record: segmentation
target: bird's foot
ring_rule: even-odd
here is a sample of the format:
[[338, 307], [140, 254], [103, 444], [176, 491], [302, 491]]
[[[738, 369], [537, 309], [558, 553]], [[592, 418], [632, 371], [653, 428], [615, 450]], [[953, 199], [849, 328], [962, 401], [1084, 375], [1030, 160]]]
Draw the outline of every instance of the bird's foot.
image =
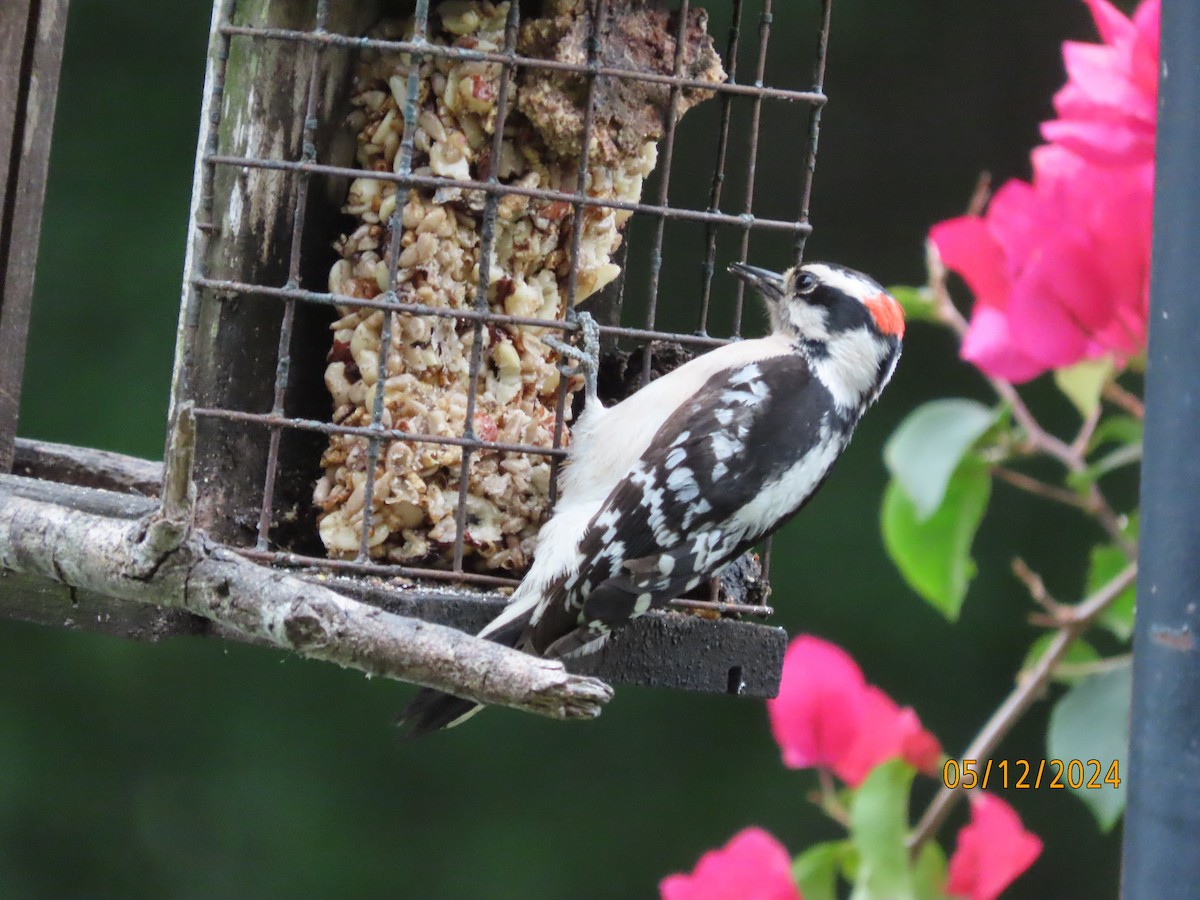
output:
[[597, 397], [597, 385], [600, 351], [600, 328], [593, 316], [586, 312], [578, 312], [577, 317], [579, 340], [578, 345], [573, 345], [552, 337], [544, 337], [544, 342], [562, 356], [575, 361], [576, 369], [584, 378], [586, 394], [589, 401]]

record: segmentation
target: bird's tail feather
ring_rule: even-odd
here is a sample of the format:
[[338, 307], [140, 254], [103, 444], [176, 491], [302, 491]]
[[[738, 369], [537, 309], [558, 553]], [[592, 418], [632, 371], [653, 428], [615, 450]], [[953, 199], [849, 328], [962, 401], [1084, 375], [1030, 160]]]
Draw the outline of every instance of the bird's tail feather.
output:
[[405, 728], [405, 738], [411, 740], [460, 723], [483, 708], [480, 704], [429, 688], [422, 688], [401, 714], [399, 724]]
[[[422, 688], [402, 712], [397, 722], [405, 731], [405, 738], [411, 740], [439, 730], [460, 724], [483, 708], [482, 704], [431, 688]], [[508, 646], [515, 646], [525, 629], [529, 616], [527, 615], [507, 623], [500, 629], [480, 635], [491, 641]]]

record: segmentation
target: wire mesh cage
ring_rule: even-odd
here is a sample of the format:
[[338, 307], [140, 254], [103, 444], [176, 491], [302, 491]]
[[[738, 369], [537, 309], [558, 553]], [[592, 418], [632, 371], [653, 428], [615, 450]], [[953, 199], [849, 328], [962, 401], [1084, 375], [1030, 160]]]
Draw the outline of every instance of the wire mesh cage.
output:
[[[802, 256], [820, 116], [830, 1], [786, 5], [815, 54], [801, 61], [790, 41], [784, 56], [795, 85], [765, 84], [774, 12], [771, 1], [660, 5], [639, 0], [429, 0], [347, 3], [220, 0], [214, 10], [172, 398], [173, 415], [187, 402], [197, 415], [196, 522], [220, 542], [262, 562], [327, 574], [330, 583], [393, 609], [473, 629], [485, 624], [528, 563], [538, 529], [554, 502], [578, 387], [547, 338], [576, 332], [577, 309], [588, 309], [602, 325], [601, 397], [615, 401], [694, 353], [742, 335], [744, 289], [718, 261]], [[610, 651], [628, 659], [618, 679], [769, 696], [778, 682], [783, 632], [743, 622], [651, 615]], [[674, 602], [709, 615], [765, 614], [765, 572], [755, 557], [733, 565], [711, 593]], [[777, 125], [800, 150], [784, 171], [756, 172], [761, 134]], [[703, 178], [671, 169], [681, 150], [693, 161], [702, 147], [708, 169]], [[785, 202], [791, 217], [761, 213]]]

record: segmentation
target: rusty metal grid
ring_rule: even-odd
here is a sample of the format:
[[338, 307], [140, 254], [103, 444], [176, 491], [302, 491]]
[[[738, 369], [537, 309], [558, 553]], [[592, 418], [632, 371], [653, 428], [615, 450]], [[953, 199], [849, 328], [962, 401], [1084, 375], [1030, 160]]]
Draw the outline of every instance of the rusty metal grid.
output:
[[[682, 76], [690, 0], [673, 4], [678, 24], [672, 75], [642, 72], [600, 65], [597, 24], [603, 20], [608, 0], [597, 0], [592, 8], [586, 65], [518, 56], [515, 51], [520, 3], [510, 3], [502, 52], [485, 52], [430, 44], [426, 39], [432, 0], [416, 0], [413, 39], [406, 41], [379, 40], [328, 31], [330, 0], [319, 0], [311, 30], [231, 25], [236, 0], [219, 0], [214, 12], [215, 52], [210, 58], [204, 109], [207, 123], [196, 177], [171, 415], [189, 398], [189, 372], [200, 290], [217, 291], [252, 302], [282, 303], [271, 409], [259, 412], [199, 406], [195, 416], [254, 425], [268, 433], [266, 469], [254, 545], [233, 548], [249, 557], [276, 565], [431, 582], [452, 582], [487, 589], [516, 586], [518, 579], [471, 571], [464, 567], [468, 474], [473, 454], [482, 450], [536, 454], [553, 460], [550, 499], [555, 500], [567, 399], [566, 378], [560, 383], [552, 448], [483, 440], [475, 432], [474, 417], [482, 358], [482, 330], [489, 325], [530, 325], [574, 333], [577, 263], [583, 228], [573, 228], [564, 320], [549, 320], [494, 313], [488, 306], [492, 245], [498, 200], [510, 194], [571, 204], [576, 220], [588, 205], [629, 211], [653, 222], [645, 317], [638, 325], [600, 322], [603, 337], [635, 341], [641, 350], [642, 385], [649, 381], [652, 340], [667, 340], [704, 349], [741, 337], [744, 285], [737, 282], [731, 339], [708, 335], [718, 234], [723, 228], [736, 231], [740, 260], [748, 257], [752, 233], [768, 231], [794, 235], [795, 260], [799, 263], [809, 231], [808, 212], [822, 106], [825, 54], [832, 0], [820, 0], [818, 47], [812, 90], [799, 91], [764, 85], [773, 0], [762, 0], [757, 22], [755, 66], [750, 76], [739, 82], [738, 55], [744, 36], [744, 0], [731, 0], [732, 23], [721, 59], [729, 80], [722, 84], [695, 81]], [[486, 198], [480, 233], [479, 281], [472, 310], [399, 302], [397, 292], [403, 204], [398, 203], [389, 223], [387, 290], [372, 300], [314, 290], [301, 285], [301, 242], [307, 226], [305, 202], [313, 177], [362, 177], [365, 170], [322, 163], [316, 145], [318, 87], [323, 52], [329, 48], [411, 53], [404, 118], [415, 122], [421, 60], [435, 55], [502, 64], [491, 152], [498, 159], [514, 74], [520, 68], [581, 73], [588, 78], [577, 185], [586, 184], [597, 80], [604, 78], [648, 81], [670, 86], [670, 100], [660, 147], [657, 194], [651, 201], [627, 202], [586, 197], [582, 187], [570, 192], [500, 184], [496, 165], [482, 182], [413, 173], [414, 127], [404, 128], [397, 172], [372, 172], [370, 177], [404, 187], [453, 187], [483, 192]], [[444, 570], [376, 562], [368, 556], [369, 518], [365, 517], [356, 560], [332, 559], [273, 548], [272, 523], [281, 438], [285, 430], [355, 436], [368, 441], [364, 509], [372, 510], [380, 448], [393, 439], [463, 447], [452, 565]], [[376, 390], [369, 426], [348, 426], [288, 415], [283, 404], [292, 373], [293, 328], [298, 304], [383, 310], [380, 347], [389, 346], [395, 316], [424, 315], [454, 318], [474, 326], [464, 432], [458, 438], [408, 432], [383, 426], [384, 391]], [[303, 139], [298, 159], [220, 155], [217, 138], [228, 50], [233, 41], [289, 42], [309, 54], [307, 104], [296, 112]], [[213, 180], [221, 167], [283, 171], [294, 178], [295, 205], [286, 283], [263, 284], [209, 277], [203, 272], [206, 246], [212, 232]], [[762, 219], [753, 214], [761, 112], [764, 102], [801, 104], [808, 112], [807, 145], [795, 220]], [[669, 205], [678, 98], [687, 87], [712, 91], [720, 102], [720, 120], [708, 207], [700, 210]], [[657, 328], [664, 232], [671, 220], [698, 222], [705, 226], [701, 300], [695, 334], [682, 334]], [[749, 162], [742, 196], [726, 197], [728, 151], [732, 142], [745, 140]], [[679, 599], [676, 607], [767, 614], [767, 607]], [[751, 125], [747, 134], [730, 134], [734, 100], [750, 103]], [[628, 224], [615, 285], [617, 319], [624, 302]], [[390, 376], [387, 352], [380, 354], [377, 384]], [[764, 555], [764, 574], [769, 562], [769, 545]]]

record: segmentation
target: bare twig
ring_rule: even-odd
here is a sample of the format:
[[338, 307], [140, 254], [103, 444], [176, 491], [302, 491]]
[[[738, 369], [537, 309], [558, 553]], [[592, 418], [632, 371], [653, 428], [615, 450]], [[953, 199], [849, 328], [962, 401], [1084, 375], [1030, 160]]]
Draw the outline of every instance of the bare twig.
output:
[[1014, 574], [1026, 587], [1034, 601], [1046, 611], [1048, 615], [1054, 619], [1056, 627], [1063, 624], [1062, 616], [1071, 614], [1071, 609], [1058, 602], [1049, 592], [1041, 576], [1032, 570], [1024, 560], [1018, 557], [1012, 561], [1012, 570]]
[[[1012, 384], [1004, 380], [986, 376], [995, 393], [1011, 407], [1014, 418], [1024, 431], [1029, 450], [1044, 452], [1058, 460], [1073, 471], [1083, 467], [1078, 457], [1066, 443], [1042, 429]], [[930, 265], [930, 286], [939, 320], [952, 329], [960, 338], [967, 333], [968, 323], [955, 306], [945, 283], [945, 271], [939, 263]]]
[[1110, 381], [1103, 387], [1102, 396], [1131, 415], [1140, 420], [1144, 419], [1145, 411], [1143, 401], [1134, 394], [1124, 388], [1114, 381]]
[[139, 577], [146, 577], [156, 571], [167, 556], [177, 550], [191, 534], [195, 495], [195, 487], [192, 481], [195, 444], [195, 421], [192, 401], [187, 401], [176, 408], [171, 429], [160, 507], [143, 520], [143, 527], [134, 546], [130, 548], [135, 574]]
[[184, 609], [255, 640], [374, 675], [411, 682], [451, 692], [485, 704], [502, 705], [557, 718], [591, 718], [612, 696], [611, 688], [599, 679], [569, 674], [559, 662], [540, 659], [434, 624], [392, 614], [282, 572], [257, 565], [228, 550], [213, 546], [197, 533], [190, 533], [149, 571], [145, 566], [144, 523], [101, 515], [23, 497], [10, 487], [0, 484], [0, 569], [50, 580], [132, 602]]
[[768, 617], [774, 614], [773, 608], [769, 606], [752, 604], [746, 604], [721, 601], [695, 600], [682, 598], [678, 598], [668, 603], [671, 608], [713, 612], [720, 614], [739, 614]]
[[1086, 458], [1092, 436], [1100, 421], [1103, 410], [1101, 404], [1097, 402], [1094, 408], [1085, 418], [1078, 433], [1070, 445], [1071, 451], [1082, 459]]
[[1078, 509], [1086, 509], [1086, 503], [1080, 495], [1068, 489], [1048, 484], [1025, 474], [1000, 465], [994, 465], [991, 470], [993, 475], [1011, 485], [1026, 492]]
[[825, 768], [818, 768], [819, 790], [810, 794], [809, 800], [820, 808], [829, 818], [848, 829], [852, 826], [850, 812], [840, 800], [832, 774]]
[[1070, 471], [1080, 471], [1086, 466], [1078, 454], [1074, 453], [1069, 445], [1042, 428], [1026, 405], [1013, 384], [1003, 380], [989, 377], [989, 382], [995, 391], [1011, 408], [1014, 418], [1024, 431], [1028, 452], [1043, 452], [1059, 461]]
[[1086, 662], [1068, 663], [1062, 663], [1055, 669], [1055, 675], [1060, 678], [1079, 678], [1121, 670], [1130, 667], [1133, 655], [1128, 653]]
[[[1136, 579], [1137, 563], [1130, 563], [1125, 569], [1094, 594], [1072, 607], [1063, 607], [1070, 620], [1058, 629], [1049, 647], [993, 714], [962, 755], [962, 759], [987, 760], [1019, 718], [1039, 696], [1073, 641]], [[962, 788], [950, 789], [943, 786], [925, 811], [909, 840], [909, 847], [914, 853], [936, 833], [955, 804], [965, 792]]]
[[195, 488], [192, 479], [196, 437], [195, 428], [194, 405], [190, 400], [177, 405], [168, 446], [168, 457], [164, 466], [164, 480], [161, 500], [162, 506], [162, 519], [189, 528], [194, 508]]
[[133, 493], [148, 497], [157, 497], [161, 490], [163, 474], [162, 464], [113, 452], [18, 437], [16, 441], [13, 474], [122, 493]]
[[992, 177], [990, 172], [982, 171], [979, 176], [965, 212], [969, 216], [982, 216], [991, 196]]

